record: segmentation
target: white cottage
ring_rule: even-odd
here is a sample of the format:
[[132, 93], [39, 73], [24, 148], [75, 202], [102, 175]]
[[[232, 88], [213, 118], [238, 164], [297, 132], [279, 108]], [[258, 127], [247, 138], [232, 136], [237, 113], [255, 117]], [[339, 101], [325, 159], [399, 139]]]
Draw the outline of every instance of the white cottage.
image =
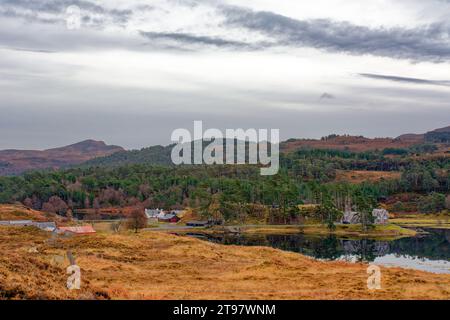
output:
[[378, 225], [383, 225], [388, 223], [389, 218], [389, 214], [387, 210], [383, 209], [375, 209], [372, 211], [372, 215], [374, 218], [374, 223]]
[[341, 222], [344, 224], [358, 224], [361, 222], [360, 217], [361, 216], [357, 213], [359, 212], [350, 211], [346, 211], [344, 214]]
[[[375, 209], [372, 211], [372, 215], [374, 218], [374, 224], [377, 225], [383, 225], [388, 223], [389, 218], [389, 214], [387, 210], [383, 209]], [[350, 211], [346, 211], [344, 214], [341, 222], [344, 224], [357, 224], [361, 223], [361, 218], [359, 213], [358, 212]]]
[[161, 217], [165, 216], [165, 213], [166, 214], [164, 210], [158, 208], [156, 209], [145, 209], [145, 213], [148, 219], [157, 219]]

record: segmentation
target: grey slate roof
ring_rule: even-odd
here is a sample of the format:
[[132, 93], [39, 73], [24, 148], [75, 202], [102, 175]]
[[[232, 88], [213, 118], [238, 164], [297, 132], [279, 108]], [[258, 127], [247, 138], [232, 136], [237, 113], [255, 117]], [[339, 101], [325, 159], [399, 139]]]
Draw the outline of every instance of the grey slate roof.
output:
[[177, 217], [177, 215], [175, 214], [165, 214], [167, 215], [163, 215], [165, 216], [159, 219], [167, 220], [171, 219], [175, 217]]
[[48, 229], [52, 231], [55, 229], [56, 229], [56, 223], [54, 222], [35, 222], [34, 225], [40, 229], [44, 229], [42, 230]]

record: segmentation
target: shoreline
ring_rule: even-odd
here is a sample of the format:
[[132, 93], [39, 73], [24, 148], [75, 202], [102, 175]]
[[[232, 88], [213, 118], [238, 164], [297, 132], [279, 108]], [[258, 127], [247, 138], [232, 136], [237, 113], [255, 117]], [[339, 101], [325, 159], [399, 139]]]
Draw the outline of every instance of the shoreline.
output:
[[179, 233], [187, 233], [194, 230], [199, 233], [210, 235], [235, 234], [301, 234], [322, 236], [325, 235], [332, 235], [357, 239], [359, 238], [395, 240], [400, 238], [417, 236], [419, 232], [415, 230], [407, 228], [394, 224], [376, 226], [372, 229], [367, 231], [363, 231], [360, 225], [337, 225], [335, 230], [330, 230], [322, 225], [251, 225], [229, 226], [217, 226], [210, 228], [199, 228], [172, 230], [168, 229], [167, 230], [161, 229], [159, 230], [155, 228], [154, 231], [176, 231]]

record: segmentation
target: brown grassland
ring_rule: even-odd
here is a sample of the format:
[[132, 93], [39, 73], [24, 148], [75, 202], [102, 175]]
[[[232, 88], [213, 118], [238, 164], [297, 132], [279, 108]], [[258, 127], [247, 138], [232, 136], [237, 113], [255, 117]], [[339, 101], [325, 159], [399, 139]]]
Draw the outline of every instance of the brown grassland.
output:
[[378, 225], [366, 231], [363, 230], [361, 225], [337, 225], [335, 230], [331, 231], [325, 226], [320, 224], [310, 224], [312, 225], [296, 226], [260, 226], [244, 227], [240, 229], [240, 232], [254, 234], [283, 234], [296, 233], [318, 235], [324, 235], [333, 234], [339, 236], [345, 236], [349, 238], [366, 238], [382, 240], [383, 239], [398, 239], [404, 237], [409, 237], [417, 235], [417, 232], [412, 229], [408, 229], [394, 224]]
[[381, 180], [398, 179], [401, 177], [401, 172], [389, 171], [363, 171], [351, 170], [353, 171], [336, 170], [336, 181], [341, 182], [357, 183], [361, 183], [369, 181], [372, 182], [376, 182]]
[[[55, 239], [51, 240], [51, 234], [31, 228], [0, 227], [0, 298], [9, 299], [450, 299], [450, 275], [441, 275], [397, 268], [382, 268], [382, 289], [373, 291], [367, 289], [367, 265], [362, 263], [352, 264], [344, 262], [322, 262], [298, 254], [262, 247], [223, 246], [195, 239], [157, 232], [107, 234]], [[68, 249], [72, 252], [82, 272], [82, 289], [69, 291], [65, 287], [67, 277], [65, 269], [68, 265], [67, 259], [55, 263], [54, 256], [64, 256]]]
[[0, 204], [0, 220], [22, 220], [45, 221], [53, 221], [58, 222], [63, 220], [61, 217], [55, 214], [47, 213], [40, 211], [34, 210], [25, 206], [17, 204]]
[[424, 137], [418, 136], [406, 139], [380, 138], [375, 138], [373, 139], [364, 137], [352, 136], [339, 136], [332, 139], [323, 140], [307, 139], [300, 139], [283, 142], [281, 145], [281, 151], [288, 152], [298, 150], [304, 148], [324, 149], [345, 150], [356, 152], [361, 152], [373, 150], [382, 150], [386, 148], [407, 148], [415, 144], [422, 143]]
[[429, 228], [450, 229], [450, 214], [446, 213], [436, 214], [415, 214], [407, 214], [397, 215], [394, 219], [390, 219], [390, 222], [400, 226], [414, 228], [424, 227]]

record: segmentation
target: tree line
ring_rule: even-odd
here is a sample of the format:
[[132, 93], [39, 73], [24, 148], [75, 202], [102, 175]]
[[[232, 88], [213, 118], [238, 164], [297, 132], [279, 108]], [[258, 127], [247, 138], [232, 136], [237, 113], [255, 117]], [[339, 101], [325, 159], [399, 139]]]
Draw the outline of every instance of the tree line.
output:
[[[272, 223], [294, 223], [308, 214], [298, 209], [298, 204], [317, 204], [318, 208], [313, 214], [323, 222], [331, 225], [347, 207], [352, 206], [368, 212], [379, 201], [393, 194], [405, 192], [421, 193], [426, 200], [421, 207], [425, 213], [441, 208], [450, 189], [449, 159], [434, 158], [426, 160], [388, 159], [379, 154], [367, 153], [356, 154], [345, 151], [315, 150], [303, 150], [281, 157], [281, 169], [277, 176], [261, 176], [258, 165], [205, 165], [166, 167], [141, 164], [113, 167], [97, 166], [74, 168], [64, 170], [32, 172], [16, 177], [0, 177], [0, 203], [9, 203], [19, 201], [30, 207], [67, 216], [77, 209], [132, 206], [159, 207], [169, 209], [192, 207], [206, 217], [219, 216], [226, 220], [259, 219], [263, 218]], [[334, 181], [336, 170], [372, 170], [373, 168], [388, 169], [398, 168], [401, 173], [401, 179], [355, 184]]]

